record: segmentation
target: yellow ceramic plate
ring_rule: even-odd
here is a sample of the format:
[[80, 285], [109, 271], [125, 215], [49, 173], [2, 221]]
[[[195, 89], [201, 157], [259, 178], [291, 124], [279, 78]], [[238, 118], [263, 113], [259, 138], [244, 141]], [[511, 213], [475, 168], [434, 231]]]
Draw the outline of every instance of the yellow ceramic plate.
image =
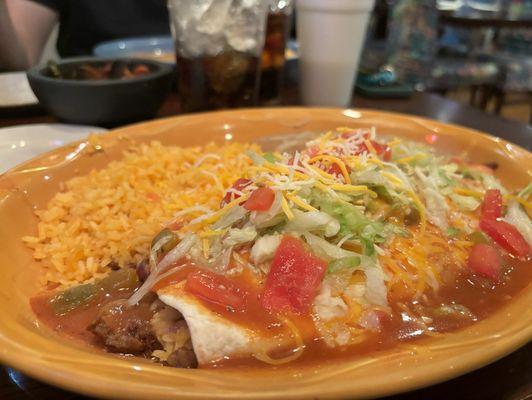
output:
[[21, 237], [36, 232], [36, 219], [32, 211], [34, 207], [42, 208], [58, 189], [60, 183], [74, 176], [86, 173], [93, 168], [99, 168], [121, 155], [122, 150], [133, 144], [157, 139], [166, 144], [195, 145], [214, 140], [220, 142], [226, 140], [249, 141], [268, 135], [324, 130], [339, 126], [375, 126], [380, 133], [422, 140], [428, 134], [438, 134], [437, 145], [444, 151], [464, 152], [476, 162], [496, 161], [499, 165], [497, 173], [507, 186], [514, 188], [529, 184], [532, 172], [532, 155], [521, 148], [506, 142], [465, 128], [402, 115], [368, 111], [293, 108], [246, 110], [192, 115], [161, 120], [121, 128], [103, 136], [104, 152], [96, 152], [90, 144], [80, 143], [44, 154], [0, 176], [0, 319], [0, 360], [36, 378], [70, 390], [101, 397], [166, 399], [175, 398], [238, 398], [263, 399], [277, 398], [376, 397], [408, 390], [442, 381], [482, 366], [503, 356], [532, 339], [532, 288], [530, 284], [505, 307], [489, 318], [468, 328], [437, 338], [427, 339], [351, 361], [321, 364], [303, 368], [286, 367], [282, 368], [268, 367], [261, 370], [183, 370], [164, 367], [136, 358], [126, 358], [94, 351], [63, 339], [38, 323], [30, 309], [27, 299], [38, 290], [37, 275], [40, 271], [21, 241]]

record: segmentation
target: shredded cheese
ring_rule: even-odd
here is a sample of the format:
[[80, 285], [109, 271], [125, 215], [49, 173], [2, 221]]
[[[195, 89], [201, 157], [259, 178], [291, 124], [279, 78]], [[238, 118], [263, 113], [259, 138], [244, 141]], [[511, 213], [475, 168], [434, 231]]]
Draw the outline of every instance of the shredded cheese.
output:
[[216, 186], [220, 191], [223, 195], [225, 192], [225, 190], [223, 186], [217, 176], [213, 173], [209, 171], [203, 170], [200, 172], [212, 178]]
[[194, 168], [196, 168], [200, 166], [204, 161], [210, 158], [218, 160], [221, 160], [221, 157], [217, 154], [212, 153], [208, 153], [198, 159], [193, 165]]
[[339, 167], [345, 182], [345, 183], [350, 184], [351, 182], [346, 166], [344, 162], [338, 158], [330, 155], [317, 155], [309, 160], [309, 163], [313, 163], [320, 160], [326, 160], [337, 165]]
[[371, 197], [375, 198], [379, 195], [373, 191], [366, 186], [364, 185], [359, 185], [337, 184], [333, 184], [329, 186], [329, 187], [334, 190], [340, 191], [351, 192], [364, 192], [368, 193]]
[[301, 208], [305, 210], [313, 212], [314, 211], [318, 211], [318, 210], [306, 202], [305, 200], [298, 196], [294, 195], [288, 195], [287, 193], [286, 197], [295, 204]]
[[249, 195], [249, 194], [246, 193], [245, 195], [238, 198], [230, 202], [223, 207], [223, 208], [209, 216], [201, 221], [204, 224], [211, 224], [215, 222], [222, 216], [230, 209], [244, 202], [248, 199]]
[[402, 164], [406, 164], [412, 162], [410, 161], [415, 161], [423, 159], [429, 157], [425, 154], [419, 153], [414, 155], [406, 157], [405, 157], [395, 160], [396, 163]]
[[483, 199], [484, 194], [480, 192], [471, 190], [466, 188], [454, 188], [453, 191], [458, 194], [462, 195], [469, 196], [481, 199], [482, 197]]
[[336, 180], [334, 176], [320, 169], [309, 164], [308, 163], [308, 168], [323, 178], [324, 178], [330, 181], [334, 181]]
[[388, 141], [388, 146], [393, 147], [403, 142], [399, 139], [395, 139], [393, 140], [389, 142]]
[[364, 139], [364, 143], [366, 146], [369, 152], [375, 156], [377, 156], [377, 152], [375, 148], [369, 139]]
[[419, 211], [420, 215], [420, 231], [423, 235], [426, 229], [426, 211], [424, 206], [421, 202], [419, 198], [412, 189], [411, 191], [410, 189], [409, 194], [414, 202]]
[[205, 229], [205, 230], [197, 234], [201, 238], [205, 238], [217, 236], [220, 236], [224, 234], [228, 231], [227, 227], [226, 229], [218, 230]]
[[373, 164], [375, 164], [381, 167], [384, 167], [384, 164], [380, 159], [376, 158], [367, 158], [367, 162]]
[[284, 195], [282, 193], [281, 195], [281, 207], [283, 211], [289, 220], [292, 220], [294, 217], [294, 215], [290, 208]]
[[381, 175], [389, 180], [391, 184], [397, 187], [404, 187], [402, 180], [395, 175], [389, 172], [385, 171], [380, 171], [380, 173]]
[[522, 198], [521, 197], [508, 194], [508, 195], [503, 196], [506, 198], [504, 199], [512, 199], [516, 201], [526, 208], [532, 210], [532, 203], [529, 202]]
[[210, 258], [209, 257], [210, 246], [210, 242], [208, 238], [204, 238], [202, 241], [203, 254], [206, 259]]

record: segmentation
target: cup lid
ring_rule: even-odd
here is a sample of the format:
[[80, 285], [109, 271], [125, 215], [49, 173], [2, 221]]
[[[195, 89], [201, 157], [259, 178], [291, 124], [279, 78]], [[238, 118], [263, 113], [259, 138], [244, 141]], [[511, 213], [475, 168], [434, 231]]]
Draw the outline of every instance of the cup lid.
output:
[[312, 10], [326, 12], [369, 12], [373, 9], [375, 0], [296, 0], [296, 7], [300, 10]]

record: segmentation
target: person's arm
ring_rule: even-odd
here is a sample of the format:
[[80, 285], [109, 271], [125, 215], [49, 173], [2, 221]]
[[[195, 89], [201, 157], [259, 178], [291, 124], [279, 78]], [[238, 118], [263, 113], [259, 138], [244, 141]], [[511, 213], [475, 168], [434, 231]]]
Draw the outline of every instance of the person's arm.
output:
[[52, 9], [29, 0], [0, 0], [0, 69], [9, 70], [25, 70], [38, 62], [47, 39], [54, 25], [58, 19], [58, 15]]

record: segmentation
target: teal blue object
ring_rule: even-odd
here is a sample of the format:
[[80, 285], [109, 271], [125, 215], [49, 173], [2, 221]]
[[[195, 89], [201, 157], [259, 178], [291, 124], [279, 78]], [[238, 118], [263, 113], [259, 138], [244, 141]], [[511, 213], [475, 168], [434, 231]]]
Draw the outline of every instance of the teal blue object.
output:
[[358, 82], [364, 85], [379, 86], [388, 86], [396, 83], [396, 78], [395, 73], [391, 70], [387, 69], [383, 69], [371, 74], [360, 73], [358, 76]]

